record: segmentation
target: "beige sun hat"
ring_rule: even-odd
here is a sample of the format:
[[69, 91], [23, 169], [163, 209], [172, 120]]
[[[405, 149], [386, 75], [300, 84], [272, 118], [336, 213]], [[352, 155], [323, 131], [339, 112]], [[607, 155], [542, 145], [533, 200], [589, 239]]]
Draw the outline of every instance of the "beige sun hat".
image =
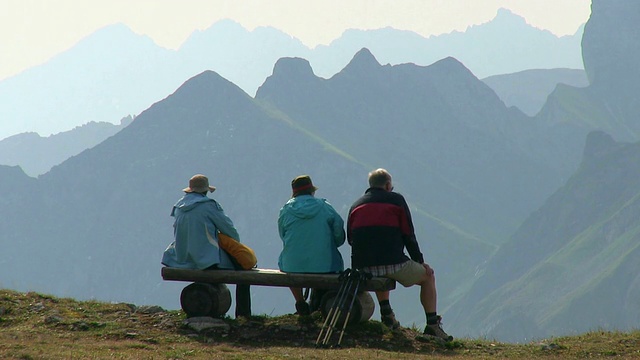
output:
[[208, 178], [204, 175], [198, 174], [191, 177], [189, 181], [189, 187], [183, 189], [184, 192], [189, 193], [195, 192], [198, 193], [203, 193], [208, 191], [213, 192], [217, 189], [213, 186], [210, 186]]

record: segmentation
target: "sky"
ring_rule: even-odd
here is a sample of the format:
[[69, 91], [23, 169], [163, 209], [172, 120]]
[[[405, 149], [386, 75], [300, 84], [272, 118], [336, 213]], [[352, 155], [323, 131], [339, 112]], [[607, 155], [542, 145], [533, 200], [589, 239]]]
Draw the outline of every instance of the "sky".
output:
[[310, 48], [329, 43], [340, 36], [347, 29], [375, 29], [387, 27], [412, 31], [426, 37], [456, 31], [463, 31], [469, 26], [487, 22], [494, 18], [499, 8], [506, 8], [523, 17], [530, 25], [547, 30], [559, 36], [572, 34], [589, 18], [591, 0], [0, 0], [0, 80], [15, 75], [28, 68], [44, 63], [56, 55], [72, 47], [79, 41], [102, 27], [116, 23], [123, 23], [136, 33], [146, 35], [165, 48], [176, 49], [196, 30], [204, 30], [221, 19], [232, 19], [250, 31], [260, 26], [271, 26], [297, 38]]

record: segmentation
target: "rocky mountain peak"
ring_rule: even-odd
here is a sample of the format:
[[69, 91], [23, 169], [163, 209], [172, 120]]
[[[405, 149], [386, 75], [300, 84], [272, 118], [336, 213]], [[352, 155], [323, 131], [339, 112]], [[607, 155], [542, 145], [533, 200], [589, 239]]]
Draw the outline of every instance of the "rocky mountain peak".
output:
[[640, 24], [637, 20], [640, 16], [640, 2], [624, 0], [592, 0], [592, 13], [585, 27], [582, 43], [582, 51], [585, 70], [592, 85], [602, 88], [618, 87], [622, 84], [640, 84], [640, 71], [637, 65], [640, 60]]
[[315, 77], [313, 70], [310, 65], [308, 60], [296, 57], [285, 57], [278, 60], [274, 66], [273, 72], [273, 76], [280, 77], [280, 76], [289, 77], [299, 80], [311, 78]]
[[381, 66], [381, 65], [370, 51], [366, 48], [363, 48], [357, 52], [347, 66], [343, 69], [342, 73], [363, 74], [368, 74], [375, 73]]
[[231, 92], [240, 93], [244, 93], [241, 89], [214, 71], [208, 70], [192, 77], [185, 82], [176, 90], [172, 96], [182, 97], [183, 96], [192, 97], [195, 93], [200, 97], [205, 96], [209, 97], [218, 94], [222, 96]]
[[508, 26], [526, 26], [527, 24], [525, 19], [521, 16], [512, 12], [511, 10], [504, 8], [499, 8], [497, 12], [496, 17], [491, 21], [493, 25]]

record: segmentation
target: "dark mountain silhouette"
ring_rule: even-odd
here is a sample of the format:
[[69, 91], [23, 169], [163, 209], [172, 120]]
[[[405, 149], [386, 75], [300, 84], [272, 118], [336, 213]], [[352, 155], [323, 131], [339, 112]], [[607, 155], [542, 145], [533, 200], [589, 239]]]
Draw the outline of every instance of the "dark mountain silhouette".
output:
[[[620, 98], [620, 96], [631, 91], [636, 91], [640, 86], [640, 75], [638, 68], [637, 60], [640, 54], [640, 45], [636, 40], [640, 32], [640, 25], [637, 20], [640, 15], [639, 10], [640, 5], [635, 2], [620, 0], [605, 1], [601, 0], [593, 0], [592, 5], [592, 15], [587, 23], [584, 36], [582, 40], [582, 47], [585, 69], [592, 85], [602, 96], [606, 96], [609, 101], [616, 99], [621, 103], [628, 98]], [[615, 90], [607, 95], [606, 90]]]
[[116, 133], [133, 121], [130, 116], [121, 120], [120, 125], [104, 122], [99, 123], [91, 122], [68, 131], [46, 137], [42, 137], [35, 133], [23, 133], [0, 140], [0, 164], [16, 166], [20, 166], [26, 174], [35, 177], [48, 171], [54, 166], [59, 164], [70, 157], [78, 154], [86, 149], [94, 146]]
[[561, 185], [559, 171], [539, 161], [533, 149], [526, 149], [522, 139], [540, 132], [520, 111], [506, 108], [492, 90], [480, 81], [457, 60], [448, 58], [426, 67], [409, 64], [382, 67], [367, 49], [362, 49], [340, 73], [327, 80], [314, 76], [308, 62], [302, 59], [282, 59], [275, 65], [274, 73], [257, 92], [256, 99], [272, 103], [312, 132], [319, 135], [366, 164], [374, 166], [393, 153], [401, 157], [393, 161], [412, 163], [410, 167], [395, 170], [399, 179], [414, 179], [403, 185], [420, 198], [417, 202], [425, 204], [428, 211], [449, 220], [461, 229], [497, 245], [514, 230], [529, 213], [540, 205], [539, 201]]
[[[26, 173], [31, 176], [39, 176], [68, 158], [96, 145], [108, 137], [114, 134], [132, 121], [131, 115], [121, 120], [119, 126], [106, 122], [92, 122], [61, 133], [44, 137], [32, 132], [15, 135], [0, 141], [0, 164], [21, 166]], [[507, 106], [515, 106], [530, 115], [534, 115], [544, 103], [546, 97], [558, 83], [562, 83], [579, 87], [586, 86], [586, 76], [583, 70], [561, 69], [541, 69], [539, 70], [528, 70], [513, 74], [497, 75], [481, 80], [495, 91]], [[309, 71], [310, 75], [314, 76], [308, 67], [302, 70]]]
[[320, 76], [328, 78], [340, 71], [356, 51], [364, 47], [371, 49], [383, 63], [399, 64], [409, 62], [421, 65], [428, 65], [448, 56], [456, 57], [477, 75], [482, 77], [533, 68], [582, 67], [580, 60], [580, 30], [573, 36], [558, 37], [527, 25], [522, 18], [502, 9], [492, 22], [471, 27], [464, 33], [457, 32], [426, 38], [411, 32], [388, 28], [368, 31], [349, 30], [330, 45], [309, 49], [298, 40], [275, 29], [261, 27], [248, 31], [230, 20], [219, 21], [204, 31], [195, 31], [176, 52], [156, 46], [148, 37], [137, 35], [120, 23], [106, 27], [89, 36], [70, 49], [42, 65], [27, 70], [13, 77], [0, 81], [0, 112], [7, 121], [0, 131], [0, 139], [24, 132], [35, 132], [45, 136], [68, 130], [91, 121], [113, 123], [125, 116], [138, 114], [158, 99], [166, 97], [188, 78], [207, 70], [214, 70], [252, 95], [270, 74], [276, 60], [283, 57], [300, 57], [308, 59]]
[[592, 4], [593, 14], [589, 20], [583, 41], [583, 56], [585, 63], [585, 70], [592, 85], [589, 89], [590, 99], [599, 100], [599, 105], [609, 111], [605, 114], [613, 120], [611, 133], [615, 138], [636, 140], [640, 138], [640, 124], [638, 120], [640, 109], [637, 98], [640, 88], [640, 72], [638, 68], [638, 59], [640, 59], [640, 45], [636, 40], [640, 34], [640, 3], [616, 0], [610, 2], [595, 0]]
[[529, 116], [533, 116], [537, 114], [544, 105], [549, 94], [551, 94], [558, 84], [563, 84], [579, 88], [585, 87], [589, 85], [586, 74], [584, 70], [576, 69], [532, 69], [510, 74], [496, 75], [482, 79], [483, 82], [493, 89], [503, 102], [508, 106], [515, 106]]
[[[640, 189], [637, 164], [640, 157], [640, 144], [636, 138], [637, 114], [632, 111], [637, 102], [637, 91], [634, 96], [628, 92], [637, 84], [629, 81], [640, 77], [640, 69], [624, 64], [637, 63], [639, 53], [632, 47], [626, 47], [627, 42], [616, 38], [635, 33], [640, 15], [640, 3], [593, 0], [592, 15], [585, 28], [583, 45], [586, 68], [591, 84], [583, 89], [559, 85], [534, 120], [549, 123], [555, 129], [554, 136], [566, 139], [566, 149], [574, 148], [581, 134], [599, 128], [588, 136], [580, 167], [564, 186], [550, 197], [542, 207], [533, 213], [480, 271], [478, 279], [460, 301], [451, 308], [453, 331], [472, 336], [485, 336], [515, 341], [597, 329], [628, 329], [637, 327], [640, 316], [637, 306], [640, 300], [638, 273], [638, 196]], [[614, 137], [637, 140], [633, 143], [616, 142]], [[606, 79], [599, 78], [599, 71], [610, 71]], [[621, 67], [609, 68], [619, 62]]]
[[[21, 250], [28, 250], [26, 238], [30, 235], [24, 232], [30, 230], [24, 227], [24, 221], [15, 221], [15, 219], [30, 219], [33, 221], [32, 215], [39, 214], [37, 207], [23, 206], [12, 207], [11, 204], [16, 204], [21, 202], [38, 204], [38, 181], [34, 178], [27, 176], [19, 166], [14, 166], [0, 165], [0, 179], [2, 179], [2, 206], [0, 206], [0, 229], [2, 229], [2, 233], [1, 237], [3, 245], [7, 245], [7, 249], [21, 248]], [[11, 286], [18, 286], [17, 279], [13, 282], [8, 282], [4, 279], [0, 281], [0, 286], [6, 287]], [[9, 259], [3, 254], [0, 264], [6, 265]]]
[[618, 141], [636, 141], [640, 139], [640, 124], [638, 117], [640, 106], [637, 100], [637, 95], [640, 88], [640, 74], [637, 63], [640, 58], [640, 45], [635, 40], [640, 33], [640, 3], [616, 0], [610, 1], [594, 0], [592, 4], [592, 14], [586, 25], [582, 44], [585, 69], [591, 86], [580, 89], [561, 85], [549, 96], [549, 100], [541, 112], [540, 117], [542, 121], [553, 123], [561, 128], [568, 124], [585, 132], [592, 130], [602, 130], [610, 134]]

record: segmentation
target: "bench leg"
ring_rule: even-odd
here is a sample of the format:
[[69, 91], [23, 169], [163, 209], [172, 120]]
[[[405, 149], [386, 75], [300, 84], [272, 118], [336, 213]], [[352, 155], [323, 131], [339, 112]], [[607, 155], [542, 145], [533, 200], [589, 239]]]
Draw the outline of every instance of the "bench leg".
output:
[[236, 287], [236, 295], [235, 299], [236, 301], [236, 305], [235, 314], [236, 318], [241, 317], [250, 317], [252, 313], [251, 308], [251, 302], [250, 285], [245, 285], [238, 284]]
[[225, 284], [192, 283], [184, 288], [181, 293], [180, 299], [181, 307], [188, 317], [208, 316], [213, 317], [220, 317], [226, 314], [231, 305], [231, 295], [229, 290]]

